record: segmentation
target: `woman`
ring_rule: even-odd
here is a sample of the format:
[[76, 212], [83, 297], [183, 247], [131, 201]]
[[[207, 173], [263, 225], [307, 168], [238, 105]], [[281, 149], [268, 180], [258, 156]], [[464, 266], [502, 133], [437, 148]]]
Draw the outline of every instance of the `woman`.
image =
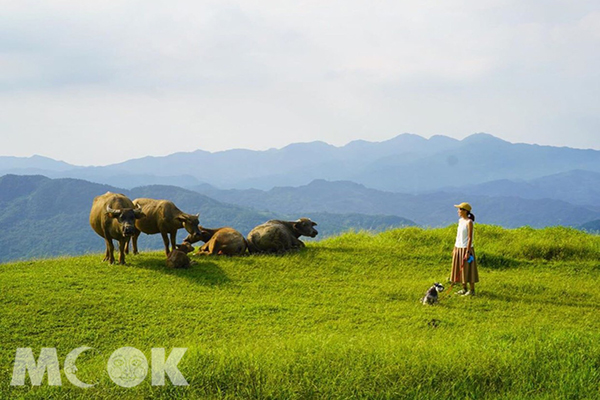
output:
[[[471, 213], [472, 209], [471, 205], [467, 203], [462, 203], [454, 206], [458, 209], [459, 220], [455, 245], [453, 256], [451, 278], [451, 283], [462, 283], [463, 289], [456, 293], [467, 296], [471, 296], [475, 295], [475, 283], [479, 281], [477, 266], [473, 246], [473, 236], [475, 216]], [[467, 281], [470, 285], [467, 291]]]

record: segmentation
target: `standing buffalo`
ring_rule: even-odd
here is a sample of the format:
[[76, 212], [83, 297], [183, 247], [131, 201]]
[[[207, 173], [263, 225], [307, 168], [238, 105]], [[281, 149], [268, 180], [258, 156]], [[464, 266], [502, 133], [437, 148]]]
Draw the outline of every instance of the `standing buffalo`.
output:
[[191, 234], [183, 241], [189, 243], [194, 243], [201, 240], [206, 243], [199, 249], [199, 254], [208, 255], [240, 255], [244, 254], [247, 248], [247, 244], [246, 240], [242, 234], [233, 228], [227, 227], [212, 229], [205, 228], [200, 226], [201, 235]]
[[133, 204], [140, 207], [145, 215], [145, 217], [137, 220], [136, 225], [137, 230], [132, 238], [133, 250], [133, 254], [138, 254], [137, 240], [141, 232], [148, 234], [155, 234], [160, 233], [162, 236], [167, 256], [169, 255], [170, 251], [168, 234], [170, 235], [171, 245], [171, 250], [176, 249], [176, 238], [177, 230], [183, 227], [189, 234], [201, 234], [198, 228], [199, 222], [199, 214], [191, 215], [183, 212], [177, 208], [173, 202], [166, 200], [158, 200], [146, 198], [134, 199]]
[[125, 264], [125, 247], [128, 242], [130, 237], [135, 233], [135, 221], [145, 216], [140, 208], [136, 208], [130, 199], [121, 194], [107, 192], [106, 194], [95, 197], [93, 203], [90, 214], [90, 224], [93, 230], [99, 235], [105, 239], [106, 245], [106, 252], [104, 260], [112, 264], [115, 262], [114, 255], [114, 248], [113, 239], [119, 241], [119, 264]]
[[302, 218], [296, 221], [289, 221], [271, 220], [254, 228], [248, 235], [248, 248], [251, 253], [282, 253], [294, 249], [304, 248], [305, 244], [297, 238], [301, 236], [315, 237], [318, 233], [314, 227], [316, 223], [307, 218]]

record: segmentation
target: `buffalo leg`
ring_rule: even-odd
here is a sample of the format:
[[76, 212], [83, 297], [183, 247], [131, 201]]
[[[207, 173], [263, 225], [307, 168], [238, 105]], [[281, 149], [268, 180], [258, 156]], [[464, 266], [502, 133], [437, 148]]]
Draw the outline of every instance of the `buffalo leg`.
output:
[[208, 247], [208, 252], [212, 255], [217, 255], [222, 254], [220, 247], [220, 246], [217, 245], [218, 243], [214, 241], [211, 243], [207, 243]]
[[171, 245], [171, 251], [175, 250], [176, 248], [176, 236], [177, 232], [175, 229], [175, 231], [170, 233]]
[[198, 253], [198, 254], [207, 255], [211, 254], [210, 251], [209, 243], [208, 242], [199, 248]]
[[298, 249], [299, 248], [304, 248], [305, 246], [304, 242], [296, 238], [292, 238], [291, 243], [291, 247], [294, 248]]
[[121, 239], [119, 242], [119, 264], [125, 265], [125, 247], [129, 240], [129, 238], [125, 238], [127, 239]]
[[110, 256], [109, 249], [109, 241], [105, 239], [105, 248], [106, 246], [105, 256], [102, 262], [109, 261]]
[[115, 261], [114, 256], [114, 245], [112, 239], [107, 239], [107, 259], [110, 264], [114, 264]]
[[169, 254], [169, 239], [166, 233], [161, 232], [161, 235], [164, 243], [166, 255], [168, 256]]
[[133, 254], [135, 255], [139, 254], [138, 249], [138, 239], [141, 233], [141, 232], [136, 229], [136, 230], [133, 236], [132, 235], [132, 240]]

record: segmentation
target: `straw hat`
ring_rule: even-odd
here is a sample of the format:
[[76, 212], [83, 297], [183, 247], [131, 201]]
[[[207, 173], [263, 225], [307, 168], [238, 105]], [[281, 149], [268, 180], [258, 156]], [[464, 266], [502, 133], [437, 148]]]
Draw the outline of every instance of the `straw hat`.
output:
[[467, 210], [467, 211], [471, 212], [472, 210], [471, 204], [464, 202], [457, 205], [454, 205], [454, 207], [461, 209]]

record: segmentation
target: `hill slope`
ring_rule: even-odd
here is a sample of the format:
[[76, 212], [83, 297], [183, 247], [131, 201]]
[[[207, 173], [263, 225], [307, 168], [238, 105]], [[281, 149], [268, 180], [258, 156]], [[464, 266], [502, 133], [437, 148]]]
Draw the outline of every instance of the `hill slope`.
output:
[[[599, 293], [596, 288], [600, 273], [600, 238], [565, 228], [508, 230], [479, 225], [476, 232], [481, 281], [475, 298], [445, 294], [437, 307], [423, 307], [418, 301], [428, 287], [448, 274], [455, 227], [431, 230], [408, 228], [371, 235], [364, 233], [348, 234], [310, 245], [304, 251], [286, 256], [253, 256], [238, 258], [200, 258], [190, 270], [167, 270], [160, 252], [132, 257], [128, 267], [101, 263], [102, 254], [0, 265], [0, 299], [5, 309], [0, 318], [0, 398], [202, 398], [223, 399], [246, 398], [403, 398], [420, 399], [597, 398], [600, 351]], [[128, 389], [115, 386], [105, 371], [111, 353], [122, 346], [134, 346], [150, 360], [150, 348], [188, 348], [178, 367], [190, 386], [174, 388], [166, 377], [166, 386], [151, 386], [149, 377], [139, 386]], [[93, 347], [78, 359], [78, 379], [97, 385], [85, 390], [73, 386], [62, 376], [63, 387], [20, 387], [9, 387], [16, 347], [31, 347], [37, 356], [41, 347], [55, 347], [61, 362], [70, 351], [81, 346]]]

